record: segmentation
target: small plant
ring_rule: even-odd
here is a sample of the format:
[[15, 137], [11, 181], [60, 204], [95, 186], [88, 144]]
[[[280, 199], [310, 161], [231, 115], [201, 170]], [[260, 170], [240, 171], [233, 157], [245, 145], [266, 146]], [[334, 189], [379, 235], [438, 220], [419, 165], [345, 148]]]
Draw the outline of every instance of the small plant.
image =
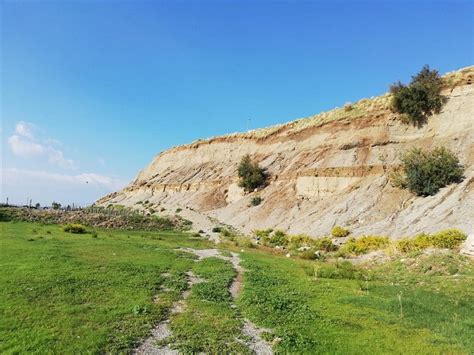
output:
[[178, 213], [179, 213], [183, 210], [181, 208], [177, 208], [175, 212]]
[[389, 245], [389, 240], [387, 237], [381, 236], [366, 235], [359, 238], [358, 239], [352, 238], [346, 243], [341, 247], [342, 251], [351, 254], [359, 255], [360, 254], [364, 254], [370, 251], [379, 250]]
[[318, 253], [313, 250], [304, 250], [306, 251], [302, 251], [298, 256], [303, 259], [308, 260], [315, 260], [319, 258], [320, 257]]
[[323, 237], [323, 238], [315, 239], [313, 243], [314, 247], [319, 250], [329, 252], [338, 250], [338, 246], [333, 243], [330, 237]]
[[63, 227], [63, 231], [66, 232], [77, 234], [81, 234], [86, 233], [86, 229], [83, 225], [79, 224], [68, 224]]
[[412, 80], [408, 86], [405, 85], [400, 82], [394, 84], [389, 88], [393, 96], [392, 101], [392, 110], [403, 115], [401, 121], [419, 126], [426, 122], [428, 117], [435, 113], [439, 113], [447, 99], [440, 94], [442, 88], [444, 84], [443, 80], [436, 70], [430, 70], [429, 66], [425, 65], [422, 69], [416, 76], [412, 77]]
[[148, 312], [148, 308], [145, 306], [135, 305], [132, 310], [133, 314], [136, 315], [147, 314]]
[[266, 170], [259, 167], [258, 163], [252, 161], [249, 155], [245, 155], [242, 159], [238, 167], [239, 186], [243, 188], [246, 192], [250, 192], [257, 188], [265, 185], [268, 176]]
[[350, 231], [338, 225], [337, 225], [333, 227], [331, 231], [331, 235], [336, 238], [342, 238], [347, 237], [350, 233]]
[[91, 237], [95, 239], [96, 238], [98, 238], [98, 236], [97, 232], [93, 231], [95, 232], [92, 232]]
[[260, 196], [255, 196], [257, 197], [253, 197], [250, 202], [252, 206], [256, 206], [260, 205], [263, 200]]
[[274, 247], [277, 246], [283, 247], [287, 246], [289, 242], [289, 238], [288, 237], [283, 231], [278, 230], [274, 232], [274, 233], [270, 238], [268, 242], [268, 244]]
[[395, 187], [406, 188], [412, 192], [420, 196], [427, 196], [436, 194], [440, 188], [444, 187], [452, 183], [458, 183], [462, 181], [464, 170], [457, 157], [449, 150], [443, 147], [440, 147], [428, 152], [418, 148], [414, 148], [405, 152], [401, 158], [402, 164], [401, 170], [392, 173], [391, 177], [392, 183]]
[[216, 233], [220, 233], [222, 232], [222, 228], [218, 226], [216, 226], [212, 228], [212, 232]]

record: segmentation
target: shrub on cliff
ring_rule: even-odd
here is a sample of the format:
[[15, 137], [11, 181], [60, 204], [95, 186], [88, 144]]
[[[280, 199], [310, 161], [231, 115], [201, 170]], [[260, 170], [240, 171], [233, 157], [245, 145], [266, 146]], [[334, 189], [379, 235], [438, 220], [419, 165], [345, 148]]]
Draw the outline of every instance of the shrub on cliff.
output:
[[428, 117], [435, 113], [439, 113], [447, 99], [440, 93], [443, 86], [443, 80], [439, 75], [438, 71], [434, 70], [430, 70], [429, 66], [425, 65], [419, 73], [413, 77], [409, 85], [405, 85], [400, 82], [395, 83], [389, 88], [393, 96], [392, 101], [392, 107], [393, 111], [402, 114], [402, 120], [407, 123], [411, 123], [418, 126], [426, 122]]
[[442, 146], [431, 151], [424, 151], [418, 148], [414, 148], [405, 152], [401, 158], [402, 164], [401, 170], [392, 174], [392, 182], [395, 186], [408, 189], [412, 192], [420, 196], [427, 196], [436, 194], [440, 188], [444, 187], [452, 183], [458, 183], [462, 181], [463, 177], [463, 167], [454, 153]]
[[350, 233], [350, 231], [338, 225], [337, 225], [333, 227], [331, 231], [331, 235], [336, 238], [340, 238], [347, 237]]
[[265, 169], [259, 167], [258, 163], [252, 161], [249, 155], [245, 155], [242, 159], [238, 167], [238, 175], [240, 179], [239, 186], [243, 188], [246, 192], [250, 192], [257, 188], [265, 185], [267, 178], [267, 174]]

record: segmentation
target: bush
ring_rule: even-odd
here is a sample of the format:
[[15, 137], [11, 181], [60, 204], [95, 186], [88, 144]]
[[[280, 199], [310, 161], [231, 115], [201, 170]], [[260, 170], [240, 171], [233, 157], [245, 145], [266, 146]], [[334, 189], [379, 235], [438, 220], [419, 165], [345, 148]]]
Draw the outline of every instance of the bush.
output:
[[370, 251], [377, 250], [381, 249], [389, 245], [389, 240], [387, 237], [366, 235], [368, 236], [363, 236], [357, 239], [351, 238], [347, 243], [342, 246], [342, 251], [357, 255], [366, 253]]
[[263, 200], [261, 197], [257, 196], [255, 197], [253, 197], [250, 202], [252, 206], [256, 206], [260, 205]]
[[446, 97], [442, 96], [440, 93], [444, 83], [437, 70], [430, 70], [429, 66], [425, 65], [422, 69], [416, 76], [412, 77], [412, 80], [408, 86], [406, 86], [399, 82], [394, 84], [389, 88], [393, 96], [392, 101], [392, 110], [398, 113], [402, 114], [402, 121], [419, 126], [427, 121], [428, 117], [435, 113], [439, 113], [446, 101]]
[[442, 248], [452, 249], [456, 248], [467, 239], [467, 235], [456, 229], [450, 229], [441, 231], [431, 235], [433, 247]]
[[404, 153], [401, 158], [402, 164], [401, 171], [393, 173], [391, 177], [393, 185], [402, 188], [407, 188], [412, 192], [420, 196], [427, 196], [436, 194], [440, 188], [444, 187], [452, 183], [458, 183], [462, 181], [463, 177], [463, 167], [456, 156], [449, 150], [443, 147], [439, 147], [431, 151], [424, 151], [418, 148], [414, 148]]
[[217, 226], [215, 227], [213, 227], [212, 232], [217, 233], [221, 233], [222, 229], [221, 227]]
[[246, 192], [250, 192], [257, 188], [265, 185], [267, 178], [267, 174], [265, 169], [259, 167], [258, 163], [251, 161], [250, 155], [245, 155], [242, 159], [238, 167], [238, 175], [240, 179], [239, 186], [243, 188]]
[[314, 260], [319, 259], [320, 256], [313, 250], [306, 250], [301, 252], [297, 255], [301, 258], [307, 260]]
[[9, 210], [4, 209], [0, 209], [0, 222], [8, 222], [12, 220], [13, 219], [12, 215]]
[[333, 243], [331, 239], [332, 238], [326, 237], [318, 239], [316, 239], [314, 240], [313, 245], [316, 249], [328, 252], [335, 251], [338, 249], [338, 246]]
[[460, 246], [461, 243], [466, 240], [467, 235], [456, 229], [449, 229], [447, 230], [441, 231], [434, 234], [430, 235], [423, 233], [417, 235], [413, 238], [406, 238], [402, 239], [397, 242], [397, 247], [400, 251], [404, 253], [423, 250], [430, 247], [439, 248], [454, 249]]
[[336, 225], [336, 226], [332, 228], [331, 233], [332, 236], [336, 238], [340, 238], [347, 237], [350, 233], [350, 231], [340, 226]]
[[83, 225], [79, 224], [68, 224], [63, 227], [63, 231], [66, 232], [78, 234], [81, 234], [86, 233], [86, 229]]
[[276, 231], [275, 231], [273, 235], [269, 238], [268, 243], [269, 245], [274, 247], [276, 246], [285, 247], [287, 246], [289, 242], [289, 238], [288, 237], [283, 231], [278, 230]]
[[319, 267], [315, 269], [315, 275], [318, 277], [331, 279], [368, 280], [370, 276], [363, 270], [358, 268], [348, 261], [341, 261], [333, 264], [329, 263], [319, 265]]

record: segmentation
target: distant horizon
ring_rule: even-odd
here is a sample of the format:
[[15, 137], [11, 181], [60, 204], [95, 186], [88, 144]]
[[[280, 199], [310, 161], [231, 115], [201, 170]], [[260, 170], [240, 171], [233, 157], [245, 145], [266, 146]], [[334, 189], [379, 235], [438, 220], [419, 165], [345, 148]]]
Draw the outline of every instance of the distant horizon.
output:
[[472, 46], [464, 44], [473, 42], [472, 12], [474, 5], [468, 1], [414, 2], [407, 3], [347, 2], [287, 3], [266, 1], [225, 3], [159, 2], [82, 3], [3, 2], [1, 6], [2, 25], [2, 118], [1, 201], [23, 205], [28, 198], [43, 205], [52, 203], [89, 205], [99, 198], [126, 185], [158, 154], [170, 148], [203, 139], [239, 132], [250, 130], [282, 124], [340, 107], [346, 103], [384, 94], [394, 81], [406, 82], [426, 64], [444, 74], [473, 65]]

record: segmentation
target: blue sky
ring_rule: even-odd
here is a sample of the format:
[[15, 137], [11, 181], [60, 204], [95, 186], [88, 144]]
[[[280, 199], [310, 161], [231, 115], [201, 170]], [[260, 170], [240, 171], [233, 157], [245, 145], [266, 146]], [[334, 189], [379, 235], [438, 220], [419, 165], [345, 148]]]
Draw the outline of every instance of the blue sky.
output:
[[128, 182], [160, 151], [204, 137], [245, 130], [249, 117], [251, 128], [262, 127], [310, 115], [366, 97], [382, 94], [396, 80], [406, 81], [426, 63], [443, 73], [473, 64], [473, 24], [474, 3], [470, 1], [221, 1], [57, 1], [3, 1], [1, 5], [2, 169], [2, 202], [8, 196], [11, 202], [24, 203], [28, 197], [45, 205], [53, 201], [86, 204]]

